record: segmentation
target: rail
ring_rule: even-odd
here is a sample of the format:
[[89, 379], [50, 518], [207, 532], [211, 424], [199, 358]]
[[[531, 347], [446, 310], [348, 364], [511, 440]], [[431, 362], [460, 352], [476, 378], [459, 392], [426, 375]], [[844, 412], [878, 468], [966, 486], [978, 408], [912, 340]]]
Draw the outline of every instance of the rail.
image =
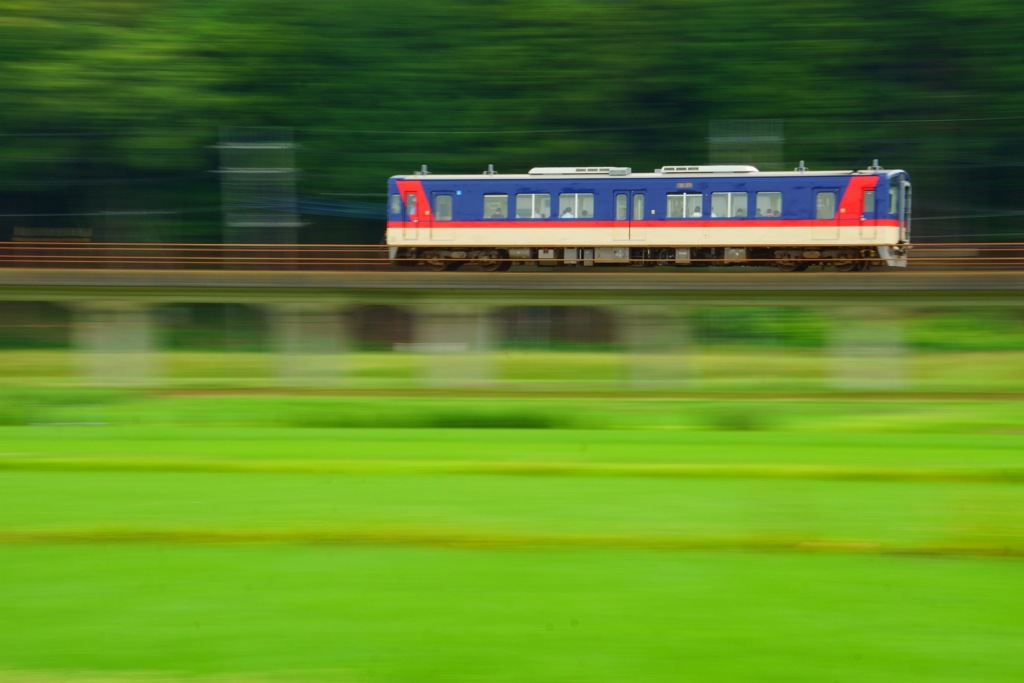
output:
[[[228, 244], [174, 243], [96, 243], [35, 241], [0, 243], [0, 267], [52, 269], [97, 269], [120, 268], [163, 270], [292, 270], [296, 271], [379, 270], [393, 268], [384, 246], [332, 244]], [[1000, 270], [1024, 268], [1024, 242], [1004, 243], [938, 243], [914, 246], [910, 253], [910, 267], [947, 270], [964, 268]], [[710, 266], [722, 264], [722, 260], [694, 259], [690, 263], [702, 263]], [[771, 266], [773, 261], [748, 259], [745, 264]]]

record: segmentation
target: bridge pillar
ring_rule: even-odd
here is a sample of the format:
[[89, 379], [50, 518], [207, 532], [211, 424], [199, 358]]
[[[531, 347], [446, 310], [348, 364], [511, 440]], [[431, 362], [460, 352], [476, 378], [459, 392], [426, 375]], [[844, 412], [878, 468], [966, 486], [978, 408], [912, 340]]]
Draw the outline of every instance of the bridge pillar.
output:
[[278, 359], [279, 383], [285, 386], [337, 386], [343, 384], [345, 377], [344, 353], [347, 349], [346, 320], [340, 306], [329, 304], [288, 303], [269, 305], [272, 336]]
[[147, 303], [119, 301], [72, 302], [73, 326], [72, 337], [82, 373], [90, 382], [100, 384], [135, 385], [151, 384], [155, 379], [153, 307]]
[[413, 350], [425, 355], [424, 382], [429, 386], [446, 387], [486, 386], [493, 382], [493, 360], [491, 352], [497, 335], [495, 322], [488, 307], [480, 305], [456, 303], [452, 304], [424, 304], [416, 308], [415, 338], [412, 346]]
[[829, 349], [832, 365], [832, 384], [837, 389], [860, 390], [878, 390], [897, 389], [905, 387], [907, 380], [906, 355], [904, 341], [904, 319], [906, 311], [900, 309], [852, 306], [837, 308], [833, 315], [832, 332]]
[[694, 373], [690, 352], [693, 347], [684, 311], [673, 306], [618, 306], [616, 310], [620, 318], [619, 328], [622, 342], [628, 351], [629, 385], [638, 388], [677, 388], [687, 385], [691, 380]]

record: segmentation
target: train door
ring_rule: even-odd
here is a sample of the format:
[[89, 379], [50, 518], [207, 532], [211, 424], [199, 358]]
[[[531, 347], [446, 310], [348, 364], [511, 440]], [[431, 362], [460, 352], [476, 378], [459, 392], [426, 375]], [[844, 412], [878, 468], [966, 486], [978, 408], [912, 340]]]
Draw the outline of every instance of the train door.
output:
[[407, 240], [414, 240], [418, 238], [419, 216], [417, 212], [417, 194], [412, 191], [406, 191], [404, 198], [405, 202], [403, 220], [403, 238]]
[[897, 215], [899, 228], [899, 242], [904, 243], [909, 243], [911, 227], [911, 206], [912, 192], [911, 183], [904, 174], [892, 177], [890, 184], [890, 201], [889, 213]]
[[862, 191], [862, 204], [860, 216], [860, 238], [865, 239], [872, 240], [876, 238], [876, 194], [874, 189]]
[[431, 192], [431, 203], [433, 207], [433, 214], [425, 217], [430, 229], [430, 241], [449, 241], [454, 240], [454, 231], [451, 226], [453, 211], [453, 195], [449, 192]]
[[817, 240], [839, 240], [839, 219], [837, 211], [838, 188], [814, 188], [815, 216], [816, 222], [813, 229], [813, 237]]
[[615, 222], [612, 229], [614, 240], [646, 240], [646, 200], [645, 193], [641, 191], [616, 191], [615, 196]]

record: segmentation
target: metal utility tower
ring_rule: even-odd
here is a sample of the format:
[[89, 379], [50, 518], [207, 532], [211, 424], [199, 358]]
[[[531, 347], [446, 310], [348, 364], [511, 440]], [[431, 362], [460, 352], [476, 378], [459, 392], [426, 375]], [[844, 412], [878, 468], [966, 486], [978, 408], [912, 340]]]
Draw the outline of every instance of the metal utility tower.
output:
[[297, 210], [295, 191], [296, 180], [295, 155], [296, 145], [290, 128], [249, 127], [224, 127], [221, 131], [219, 144], [223, 210], [225, 223], [224, 242], [231, 244], [296, 244], [301, 221]]
[[782, 120], [718, 120], [709, 122], [709, 163], [714, 164], [750, 164], [762, 170], [778, 170], [782, 169], [784, 136]]

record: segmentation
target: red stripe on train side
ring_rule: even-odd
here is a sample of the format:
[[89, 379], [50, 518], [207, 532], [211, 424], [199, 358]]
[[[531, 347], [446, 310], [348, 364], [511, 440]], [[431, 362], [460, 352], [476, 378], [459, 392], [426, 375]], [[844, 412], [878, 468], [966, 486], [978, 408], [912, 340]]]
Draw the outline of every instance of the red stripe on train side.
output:
[[848, 225], [859, 224], [864, 211], [863, 202], [864, 191], [876, 189], [880, 176], [852, 176], [838, 205], [836, 217], [841, 225]]
[[407, 198], [408, 194], [412, 194], [416, 196], [417, 216], [406, 216], [412, 222], [418, 222], [421, 220], [429, 220], [430, 216], [430, 205], [425, 191], [420, 180], [396, 180], [396, 185], [404, 203], [408, 207]]

